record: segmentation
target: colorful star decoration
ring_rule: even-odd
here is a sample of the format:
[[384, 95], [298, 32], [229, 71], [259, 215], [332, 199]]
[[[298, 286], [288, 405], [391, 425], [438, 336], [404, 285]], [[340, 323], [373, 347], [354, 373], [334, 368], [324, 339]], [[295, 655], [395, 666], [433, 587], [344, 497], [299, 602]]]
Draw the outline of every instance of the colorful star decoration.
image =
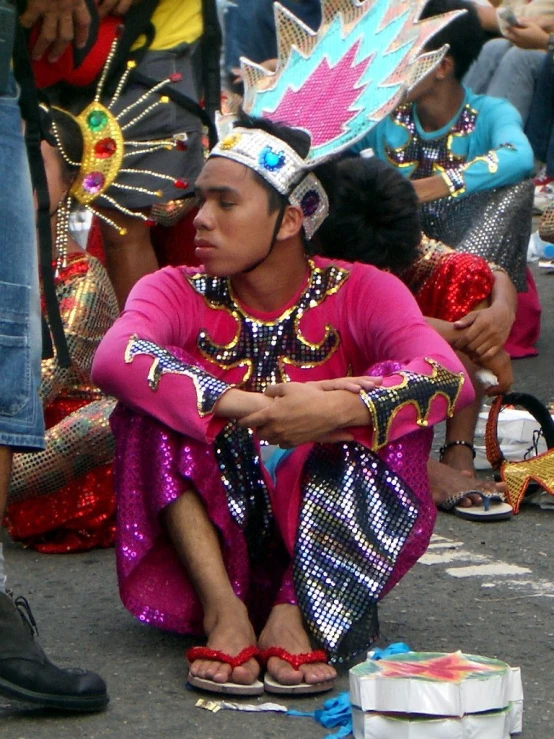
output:
[[469, 678], [480, 678], [486, 674], [506, 672], [508, 666], [498, 660], [489, 660], [481, 657], [467, 656], [460, 652], [449, 654], [409, 653], [390, 660], [382, 660], [376, 663], [375, 677], [392, 678], [414, 678], [424, 680], [456, 683], [460, 683]]

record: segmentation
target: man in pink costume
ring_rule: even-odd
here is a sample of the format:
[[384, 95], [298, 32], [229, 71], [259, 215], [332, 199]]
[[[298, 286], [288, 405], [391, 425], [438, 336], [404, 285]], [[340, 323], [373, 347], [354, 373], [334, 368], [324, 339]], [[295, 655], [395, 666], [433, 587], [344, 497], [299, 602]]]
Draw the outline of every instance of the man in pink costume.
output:
[[208, 652], [191, 661], [189, 680], [216, 688], [226, 682], [252, 686], [259, 676], [258, 649], [266, 652], [268, 678], [282, 686], [328, 687], [336, 672], [318, 651], [304, 662], [312, 639], [338, 662], [365, 648], [376, 634], [376, 602], [400, 579], [426, 549], [436, 516], [425, 473], [433, 425], [471, 401], [474, 393], [454, 352], [426, 323], [409, 291], [394, 277], [369, 266], [307, 257], [305, 243], [328, 212], [323, 182], [333, 163], [322, 164], [309, 174], [303, 162], [310, 144], [300, 131], [249, 118], [214, 148], [196, 184], [202, 204], [196, 219], [196, 252], [202, 268], [167, 268], [142, 279], [132, 291], [124, 312], [103, 340], [95, 359], [92, 378], [104, 391], [122, 401], [112, 420], [117, 440], [116, 475], [119, 512], [118, 568], [121, 596], [128, 609], [142, 621], [181, 633], [207, 635]]

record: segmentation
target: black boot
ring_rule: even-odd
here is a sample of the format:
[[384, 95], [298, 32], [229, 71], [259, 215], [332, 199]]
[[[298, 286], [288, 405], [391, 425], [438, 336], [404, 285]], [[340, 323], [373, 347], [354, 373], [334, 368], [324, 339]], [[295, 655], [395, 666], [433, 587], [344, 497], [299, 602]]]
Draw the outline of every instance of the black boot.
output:
[[53, 664], [46, 656], [35, 638], [36, 625], [27, 601], [21, 597], [14, 600], [7, 594], [0, 592], [0, 695], [12, 699], [17, 699], [51, 708], [75, 711], [96, 711], [105, 708], [109, 700], [105, 683], [97, 674], [79, 669], [62, 669]]

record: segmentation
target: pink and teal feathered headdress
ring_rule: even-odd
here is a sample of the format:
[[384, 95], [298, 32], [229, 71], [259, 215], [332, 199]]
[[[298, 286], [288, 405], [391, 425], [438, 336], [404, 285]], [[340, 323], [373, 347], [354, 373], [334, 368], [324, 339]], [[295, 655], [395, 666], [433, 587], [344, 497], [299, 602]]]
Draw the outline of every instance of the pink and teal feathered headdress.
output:
[[310, 136], [311, 146], [306, 158], [302, 159], [279, 139], [255, 129], [234, 128], [231, 132], [224, 116], [219, 122], [220, 130], [227, 133], [210, 154], [236, 160], [255, 170], [292, 202], [301, 206], [305, 216], [304, 225], [309, 238], [327, 215], [326, 197], [323, 188], [314, 176], [308, 190], [304, 187], [300, 199], [295, 196], [295, 188], [313, 167], [353, 145], [403, 101], [407, 91], [439, 64], [448, 47], [425, 53], [424, 47], [445, 25], [465, 11], [457, 11], [419, 21], [427, 0], [322, 0], [322, 22], [317, 32], [313, 31], [278, 3], [274, 4], [277, 35], [278, 57], [275, 73], [242, 57], [241, 65], [245, 87], [243, 109], [250, 116], [267, 118], [305, 131]]

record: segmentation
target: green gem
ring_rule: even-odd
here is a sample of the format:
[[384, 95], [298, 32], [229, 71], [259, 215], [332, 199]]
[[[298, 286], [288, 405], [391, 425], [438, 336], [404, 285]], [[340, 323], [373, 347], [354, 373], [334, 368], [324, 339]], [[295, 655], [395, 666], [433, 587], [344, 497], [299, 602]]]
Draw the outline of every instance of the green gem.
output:
[[106, 124], [108, 120], [106, 113], [101, 110], [93, 110], [88, 114], [87, 119], [87, 124], [90, 130], [94, 132], [101, 130]]

